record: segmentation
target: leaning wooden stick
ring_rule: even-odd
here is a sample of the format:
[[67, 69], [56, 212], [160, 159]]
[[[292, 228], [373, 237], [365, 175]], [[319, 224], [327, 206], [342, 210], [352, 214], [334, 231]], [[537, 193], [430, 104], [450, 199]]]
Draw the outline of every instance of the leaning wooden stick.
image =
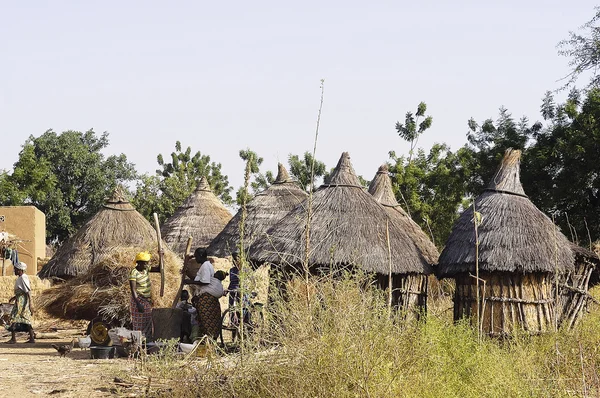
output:
[[184, 258], [183, 260], [184, 260], [182, 272], [181, 281], [177, 294], [174, 299], [172, 306], [172, 308], [176, 308], [180, 296], [183, 289], [184, 283], [186, 276], [187, 267], [186, 260], [191, 256], [192, 236], [188, 237]]
[[159, 258], [159, 263], [161, 279], [160, 297], [164, 296], [165, 277], [164, 270], [163, 253], [162, 244], [162, 240], [160, 231], [160, 227], [157, 213], [153, 213], [157, 235], [158, 248]]

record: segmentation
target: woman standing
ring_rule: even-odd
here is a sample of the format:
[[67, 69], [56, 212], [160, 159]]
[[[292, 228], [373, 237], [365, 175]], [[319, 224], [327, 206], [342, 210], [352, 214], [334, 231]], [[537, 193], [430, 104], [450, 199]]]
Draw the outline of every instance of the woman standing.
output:
[[160, 272], [160, 267], [150, 267], [149, 262], [152, 256], [147, 252], [141, 252], [136, 255], [135, 261], [136, 265], [131, 271], [129, 275], [129, 280], [131, 295], [130, 307], [133, 330], [142, 332], [148, 338], [152, 337], [153, 332], [152, 315], [151, 282], [149, 272]]
[[29, 332], [29, 338], [26, 343], [35, 343], [35, 336], [31, 322], [32, 320], [33, 310], [31, 296], [31, 287], [29, 279], [25, 272], [27, 265], [23, 261], [13, 265], [14, 272], [18, 277], [15, 282], [14, 291], [15, 296], [10, 299], [8, 303], [15, 303], [11, 313], [11, 324], [8, 328], [12, 335], [11, 339], [6, 343], [11, 344], [16, 344], [16, 332]]

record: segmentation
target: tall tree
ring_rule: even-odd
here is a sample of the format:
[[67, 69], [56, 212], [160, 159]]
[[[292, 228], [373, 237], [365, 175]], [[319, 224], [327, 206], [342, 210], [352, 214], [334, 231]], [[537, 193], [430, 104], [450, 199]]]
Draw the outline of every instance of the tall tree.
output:
[[535, 204], [548, 214], [552, 214], [567, 236], [585, 246], [591, 241], [600, 240], [600, 164], [597, 159], [600, 149], [600, 89], [591, 89], [586, 94], [585, 98], [581, 100], [578, 92], [572, 91], [565, 103], [548, 108], [549, 99], [547, 97], [542, 106], [548, 125], [536, 134], [536, 142], [527, 151], [524, 160], [525, 178], [523, 182], [527, 193]]
[[[313, 161], [313, 157], [310, 152], [306, 151], [301, 159], [299, 155], [290, 154], [288, 157], [288, 162], [290, 169], [290, 174], [296, 178], [300, 186], [307, 192], [311, 189], [315, 190], [315, 186], [311, 186], [311, 169]], [[325, 176], [327, 172], [325, 164], [320, 161], [315, 159], [314, 164], [314, 174], [315, 180]]]
[[170, 162], [166, 162], [162, 154], [157, 155], [157, 162], [160, 167], [156, 171], [156, 176], [144, 175], [138, 183], [133, 202], [136, 208], [149, 220], [153, 212], [158, 212], [161, 222], [173, 215], [175, 211], [194, 190], [202, 177], [206, 177], [214, 193], [225, 203], [230, 204], [232, 200], [230, 193], [232, 189], [229, 185], [228, 177], [222, 173], [220, 163], [211, 162], [210, 156], [204, 155], [199, 151], [192, 154], [192, 150], [189, 146], [183, 151], [180, 141], [175, 142], [175, 151], [170, 154]]
[[101, 151], [109, 146], [108, 134], [104, 133], [98, 136], [92, 129], [84, 133], [76, 131], [66, 131], [60, 134], [49, 130], [38, 137], [30, 136], [23, 146], [18, 159], [11, 174], [6, 174], [0, 181], [4, 185], [3, 193], [0, 197], [2, 204], [18, 205], [29, 204], [37, 207], [46, 214], [48, 240], [64, 240], [97, 211], [116, 184], [131, 181], [136, 177], [134, 165], [128, 162], [124, 154], [105, 158]]
[[476, 196], [480, 194], [492, 177], [507, 148], [523, 150], [530, 144], [530, 140], [541, 128], [541, 123], [537, 122], [531, 125], [526, 117], [522, 117], [517, 123], [505, 107], [500, 107], [499, 116], [495, 122], [491, 119], [487, 119], [480, 126], [472, 117], [468, 122], [469, 131], [467, 135], [468, 143], [464, 149], [472, 152], [472, 161], [469, 167], [470, 171], [466, 194]]
[[578, 33], [571, 31], [568, 38], [559, 42], [558, 46], [560, 55], [570, 58], [569, 64], [571, 71], [568, 75], [564, 77], [565, 83], [563, 88], [572, 87], [581, 75], [588, 72], [593, 74], [587, 86], [589, 88], [600, 88], [600, 77], [598, 74], [598, 68], [600, 65], [600, 9], [597, 5], [595, 14], [592, 19], [583, 25], [580, 29], [584, 33]]
[[465, 198], [466, 182], [470, 173], [470, 166], [472, 162], [472, 152], [464, 148], [460, 149], [454, 154], [446, 144], [434, 144], [428, 154], [422, 149], [418, 150], [415, 157], [409, 163], [408, 158], [397, 156], [394, 152], [390, 152], [391, 163], [389, 167], [394, 190], [398, 201], [404, 209], [410, 209], [410, 215], [433, 240], [438, 247], [443, 246], [458, 215], [459, 208], [466, 206]]
[[410, 143], [410, 148], [408, 160], [409, 164], [412, 159], [414, 151], [418, 143], [418, 139], [425, 131], [431, 127], [432, 123], [432, 116], [425, 116], [425, 112], [427, 111], [427, 106], [425, 102], [420, 102], [417, 107], [417, 110], [415, 114], [409, 111], [405, 116], [405, 123], [396, 122], [396, 129], [400, 137]]
[[[274, 182], [275, 178], [272, 172], [268, 170], [264, 175], [260, 171], [260, 167], [264, 160], [263, 158], [258, 156], [255, 152], [248, 148], [239, 151], [239, 157], [245, 162], [246, 168], [248, 166], [251, 180], [250, 185], [251, 191], [246, 193], [246, 204], [250, 201], [255, 194], [269, 187]], [[240, 187], [236, 194], [236, 203], [241, 207], [245, 193], [244, 187]]]

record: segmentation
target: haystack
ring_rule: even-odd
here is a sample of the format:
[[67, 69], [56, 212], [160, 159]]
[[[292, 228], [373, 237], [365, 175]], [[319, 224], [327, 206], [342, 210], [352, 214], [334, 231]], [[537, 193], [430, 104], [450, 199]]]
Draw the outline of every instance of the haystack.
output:
[[[308, 256], [308, 265], [313, 273], [334, 271], [340, 268], [358, 268], [377, 275], [378, 286], [388, 288], [388, 276], [391, 272], [393, 278], [392, 287], [399, 293], [394, 300], [402, 305], [403, 309], [420, 309], [425, 307], [427, 294], [427, 280], [425, 276], [431, 272], [431, 267], [422, 255], [410, 236], [392, 220], [384, 208], [369, 194], [362, 187], [352, 167], [348, 153], [343, 153], [331, 177], [329, 184], [324, 185], [313, 195], [312, 214], [310, 225], [310, 248]], [[300, 268], [304, 262], [306, 240], [305, 229], [307, 225], [307, 200], [305, 200], [271, 228], [265, 236], [258, 238], [249, 256], [251, 260], [276, 264], [280, 267]]]
[[[257, 238], [264, 235], [266, 231], [298, 205], [307, 198], [307, 193], [296, 184], [282, 164], [278, 164], [278, 174], [273, 184], [269, 187], [256, 195], [247, 205], [247, 211], [244, 226], [244, 249], [247, 253], [253, 250], [253, 245]], [[242, 218], [242, 211], [240, 210], [210, 244], [207, 250], [209, 255], [223, 258], [229, 256], [234, 249], [238, 248], [240, 235], [240, 226]]]
[[475, 211], [481, 215], [481, 222], [478, 228], [478, 256], [479, 276], [485, 283], [480, 283], [479, 294], [476, 290], [476, 245], [473, 205], [464, 211], [456, 222], [441, 254], [435, 271], [438, 278], [454, 278], [456, 282], [454, 302], [454, 319], [469, 317], [473, 320], [477, 318], [477, 295], [481, 298], [480, 315], [482, 330], [491, 335], [508, 335], [518, 328], [534, 334], [554, 329], [555, 305], [553, 291], [554, 275], [564, 274], [574, 264], [574, 257], [569, 242], [547, 216], [537, 209], [525, 194], [520, 181], [520, 151], [508, 149], [498, 170], [487, 188], [475, 201]]
[[105, 257], [112, 255], [115, 249], [134, 247], [148, 247], [156, 241], [156, 231], [146, 219], [140, 214], [135, 209], [126, 199], [121, 188], [117, 188], [101, 209], [77, 231], [75, 235], [62, 244], [50, 261], [44, 265], [38, 275], [42, 278], [56, 278], [67, 279], [84, 274], [93, 266], [104, 261]]
[[203, 176], [196, 189], [176, 211], [173, 216], [168, 219], [161, 228], [163, 238], [174, 252], [182, 256], [184, 256], [188, 237], [193, 237], [193, 247], [206, 247], [223, 229], [231, 219], [232, 215], [212, 191], [206, 178]]
[[427, 262], [432, 265], [436, 265], [440, 254], [433, 243], [421, 228], [412, 219], [397, 201], [392, 189], [392, 185], [388, 170], [388, 166], [385, 164], [380, 166], [376, 174], [369, 187], [369, 192], [386, 210], [391, 219], [407, 232], [414, 242]]
[[[87, 272], [44, 291], [36, 298], [36, 306], [53, 316], [65, 319], [84, 319], [91, 320], [100, 315], [108, 321], [114, 320], [121, 324], [127, 324], [130, 319], [130, 290], [128, 280], [129, 271], [134, 267], [133, 261], [137, 252], [147, 250], [153, 255], [149, 265], [154, 266], [158, 265], [158, 254], [156, 244], [150, 246], [124, 247], [114, 248], [106, 252], [101, 261], [96, 262]], [[165, 283], [164, 297], [160, 297], [160, 273], [151, 273], [153, 308], [170, 307], [178, 291], [181, 279], [182, 259], [168, 249], [164, 249]]]

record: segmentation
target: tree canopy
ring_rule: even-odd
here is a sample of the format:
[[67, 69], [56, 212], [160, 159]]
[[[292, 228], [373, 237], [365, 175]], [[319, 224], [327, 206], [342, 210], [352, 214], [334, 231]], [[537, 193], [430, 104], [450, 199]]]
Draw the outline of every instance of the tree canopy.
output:
[[158, 168], [155, 175], [143, 175], [138, 182], [133, 202], [138, 211], [149, 220], [154, 212], [158, 214], [161, 222], [173, 215], [175, 211], [196, 188], [202, 177], [206, 177], [214, 193], [226, 204], [232, 204], [232, 198], [230, 193], [233, 188], [229, 186], [228, 177], [221, 172], [221, 163], [214, 163], [209, 156], [197, 151], [192, 154], [192, 149], [188, 146], [184, 151], [179, 140], [175, 142], [175, 151], [170, 154], [170, 162], [166, 161], [161, 153], [157, 157]]
[[128, 162], [124, 154], [105, 157], [101, 151], [109, 146], [108, 133], [98, 134], [91, 129], [84, 133], [70, 130], [60, 133], [49, 130], [38, 137], [30, 136], [24, 144], [12, 173], [5, 172], [0, 177], [0, 203], [4, 205], [34, 205], [46, 214], [48, 241], [63, 241], [96, 212], [117, 184], [132, 181], [136, 178], [135, 166]]

